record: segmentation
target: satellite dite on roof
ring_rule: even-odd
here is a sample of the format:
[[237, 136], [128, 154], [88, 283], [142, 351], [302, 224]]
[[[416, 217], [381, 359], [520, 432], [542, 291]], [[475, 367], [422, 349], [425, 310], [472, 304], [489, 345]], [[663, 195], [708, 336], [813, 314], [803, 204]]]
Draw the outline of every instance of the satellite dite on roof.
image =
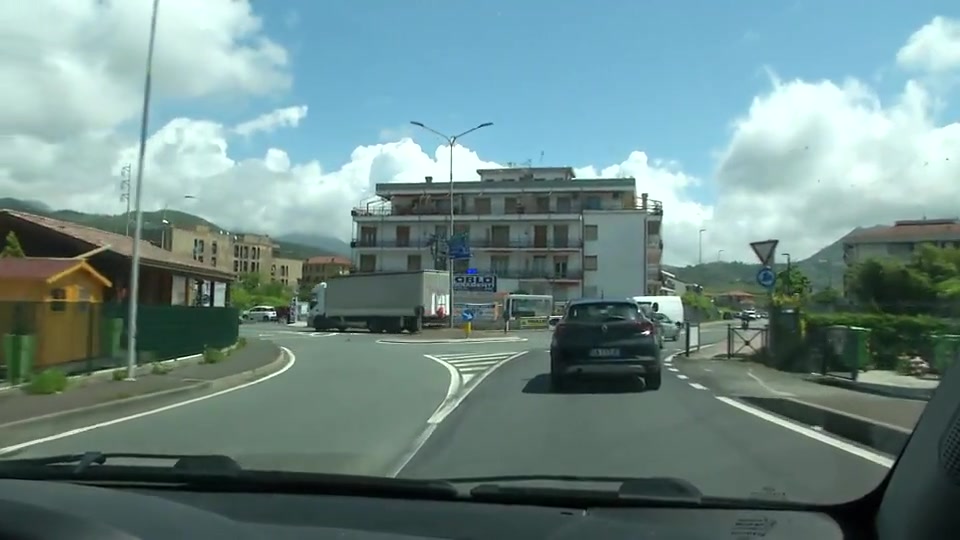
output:
[[779, 240], [773, 239], [768, 240], [753, 242], [750, 245], [762, 265], [767, 267], [771, 266], [774, 259], [776, 248], [778, 246]]

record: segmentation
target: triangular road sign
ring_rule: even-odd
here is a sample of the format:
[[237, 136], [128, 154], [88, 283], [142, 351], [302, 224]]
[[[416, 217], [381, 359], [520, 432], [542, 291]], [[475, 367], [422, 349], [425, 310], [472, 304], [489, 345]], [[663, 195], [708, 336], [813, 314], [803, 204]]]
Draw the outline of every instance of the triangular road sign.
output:
[[762, 265], [767, 266], [771, 266], [774, 256], [777, 245], [778, 247], [779, 240], [770, 239], [762, 241], [752, 242], [750, 245]]

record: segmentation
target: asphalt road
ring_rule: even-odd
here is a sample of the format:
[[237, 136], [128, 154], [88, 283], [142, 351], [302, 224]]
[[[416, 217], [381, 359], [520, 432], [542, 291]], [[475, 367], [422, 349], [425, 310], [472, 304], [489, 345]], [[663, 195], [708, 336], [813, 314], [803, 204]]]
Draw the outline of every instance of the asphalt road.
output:
[[[399, 474], [411, 478], [454, 478], [508, 475], [564, 475], [625, 477], [670, 476], [688, 479], [709, 495], [744, 497], [783, 494], [787, 499], [814, 502], [839, 502], [859, 497], [876, 486], [887, 473], [884, 467], [730, 406], [703, 385], [689, 379], [672, 364], [659, 392], [641, 392], [632, 384], [616, 386], [586, 382], [564, 394], [552, 393], [548, 384], [549, 358], [545, 349], [531, 348], [530, 352], [497, 368], [441, 423]], [[704, 328], [704, 343], [723, 339], [727, 329], [722, 325]]]
[[243, 327], [244, 335], [267, 335], [296, 354], [296, 362], [290, 370], [261, 384], [196, 403], [33, 446], [14, 457], [31, 457], [88, 450], [231, 455], [246, 467], [365, 474], [386, 474], [394, 469], [397, 456], [420, 434], [426, 421], [446, 395], [450, 374], [417, 350], [377, 345], [369, 335], [326, 335], [275, 325], [250, 324]]
[[[272, 339], [294, 352], [298, 361], [288, 372], [263, 383], [219, 397], [29, 447], [20, 457], [89, 450], [228, 454], [248, 467], [381, 475], [422, 478], [510, 475], [673, 476], [689, 480], [707, 494], [745, 497], [765, 492], [780, 492], [790, 499], [832, 503], [861, 495], [879, 483], [886, 470], [864, 459], [731, 406], [671, 364], [659, 392], [641, 392], [636, 385], [597, 386], [588, 382], [564, 394], [551, 393], [548, 383], [548, 333], [521, 342], [477, 344], [378, 344], [379, 335], [320, 333], [278, 325], [244, 325], [243, 333]], [[430, 429], [427, 424], [452, 389], [470, 394]], [[702, 328], [703, 344], [724, 339], [726, 325], [709, 325]]]

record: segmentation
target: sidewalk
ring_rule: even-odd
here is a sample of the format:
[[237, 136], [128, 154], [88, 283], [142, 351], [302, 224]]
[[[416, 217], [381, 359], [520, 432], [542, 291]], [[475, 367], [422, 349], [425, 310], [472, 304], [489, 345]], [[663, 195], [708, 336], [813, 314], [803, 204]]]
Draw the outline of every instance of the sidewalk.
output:
[[235, 386], [247, 381], [255, 374], [261, 376], [280, 369], [284, 363], [277, 346], [267, 341], [251, 339], [245, 345], [230, 352], [227, 357], [217, 363], [203, 363], [201, 357], [164, 364], [138, 375], [135, 381], [117, 380], [110, 376], [79, 376], [70, 378], [66, 389], [60, 393], [45, 395], [28, 394], [22, 388], [10, 388], [0, 391], [0, 440], [4, 440], [3, 431], [9, 427], [92, 409], [119, 408], [132, 401], [140, 403], [153, 396], [157, 397], [199, 391], [217, 382], [225, 386]]
[[927, 402], [914, 399], [905, 399], [824, 383], [808, 374], [783, 372], [751, 361], [738, 358], [726, 359], [726, 344], [716, 346], [693, 354], [688, 358], [677, 357], [690, 377], [708, 379], [707, 386], [732, 396], [750, 401], [756, 399], [774, 399], [798, 401], [906, 430], [912, 430], [924, 409]]

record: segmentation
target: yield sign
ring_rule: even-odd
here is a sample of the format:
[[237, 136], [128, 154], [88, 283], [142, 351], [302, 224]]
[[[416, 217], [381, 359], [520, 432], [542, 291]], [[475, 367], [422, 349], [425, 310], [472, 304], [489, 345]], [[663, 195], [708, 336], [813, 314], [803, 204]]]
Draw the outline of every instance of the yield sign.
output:
[[753, 242], [750, 245], [762, 265], [767, 266], [771, 266], [772, 264], [776, 248], [778, 246], [779, 240], [773, 239], [769, 240]]

